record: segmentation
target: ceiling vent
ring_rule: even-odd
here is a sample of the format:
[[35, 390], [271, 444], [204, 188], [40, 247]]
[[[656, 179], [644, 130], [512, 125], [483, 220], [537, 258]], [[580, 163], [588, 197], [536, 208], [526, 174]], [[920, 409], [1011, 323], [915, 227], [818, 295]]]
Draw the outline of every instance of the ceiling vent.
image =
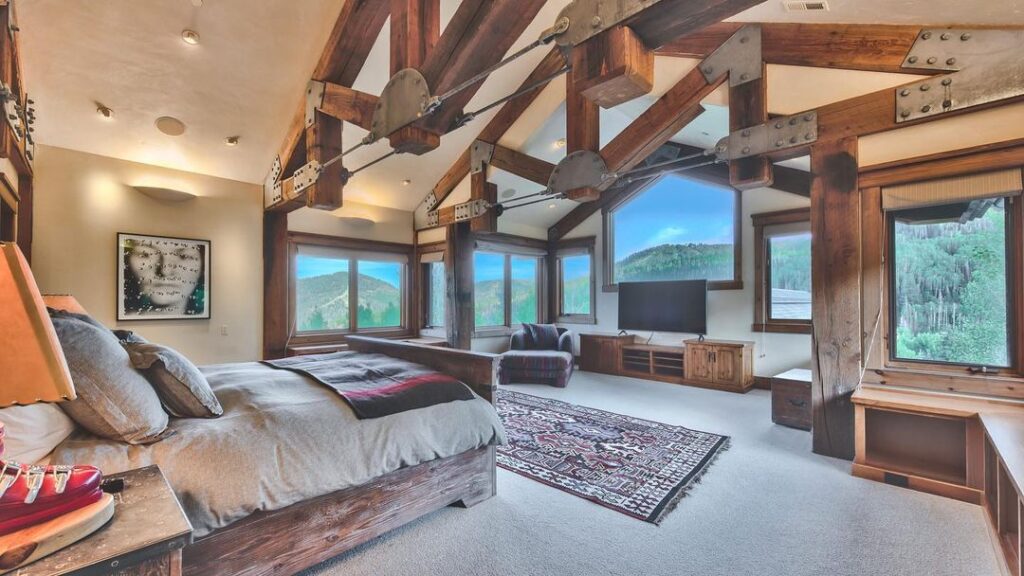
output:
[[828, 1], [822, 0], [785, 0], [783, 4], [787, 12], [797, 12], [820, 11], [829, 11]]

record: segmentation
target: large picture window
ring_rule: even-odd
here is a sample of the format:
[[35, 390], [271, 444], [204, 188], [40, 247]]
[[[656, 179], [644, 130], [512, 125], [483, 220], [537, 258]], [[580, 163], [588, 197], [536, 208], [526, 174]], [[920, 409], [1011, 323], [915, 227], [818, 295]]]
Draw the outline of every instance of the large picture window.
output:
[[505, 316], [506, 304], [505, 294], [507, 270], [505, 266], [506, 256], [502, 254], [477, 252], [474, 255], [474, 321], [477, 328], [506, 326]]
[[613, 285], [625, 281], [655, 281], [708, 279], [710, 289], [730, 289], [742, 287], [740, 275], [740, 230], [738, 224], [740, 209], [739, 192], [669, 174], [610, 210], [606, 219], [606, 284]]
[[543, 303], [541, 286], [545, 251], [540, 243], [514, 237], [494, 234], [489, 240], [477, 240], [474, 255], [474, 311], [475, 330], [485, 332], [499, 331], [506, 332], [522, 323], [533, 323], [539, 321]]
[[557, 248], [556, 257], [558, 321], [568, 323], [594, 323], [596, 319], [595, 309], [596, 281], [594, 262], [594, 254], [595, 240], [593, 236], [562, 241]]
[[409, 257], [408, 248], [400, 245], [383, 245], [387, 250], [373, 251], [374, 245], [362, 242], [309, 235], [295, 234], [293, 238], [293, 315], [296, 334], [301, 336], [337, 332], [402, 330], [405, 325], [405, 304], [407, 300], [407, 270]]
[[891, 246], [890, 291], [892, 355], [894, 359], [979, 366], [1011, 367], [1011, 300], [1009, 296], [1010, 277], [1007, 256], [1010, 250], [1008, 228], [1008, 198], [987, 198], [977, 200], [892, 211], [888, 214]]

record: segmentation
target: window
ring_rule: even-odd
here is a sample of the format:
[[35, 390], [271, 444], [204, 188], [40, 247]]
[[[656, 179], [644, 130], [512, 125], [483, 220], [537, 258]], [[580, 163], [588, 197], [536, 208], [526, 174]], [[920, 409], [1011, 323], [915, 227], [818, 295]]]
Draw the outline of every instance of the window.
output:
[[605, 220], [605, 265], [607, 284], [612, 285], [625, 281], [646, 281], [708, 279], [711, 289], [742, 289], [739, 270], [740, 254], [740, 230], [737, 224], [740, 211], [740, 196], [737, 191], [691, 180], [675, 175], [668, 175], [657, 180], [651, 185], [611, 209]]
[[1008, 198], [986, 198], [962, 202], [895, 210], [888, 213], [890, 245], [890, 309], [891, 357], [897, 360], [998, 367], [1011, 367], [1011, 285], [1007, 257], [1010, 247]]
[[753, 331], [801, 333], [810, 334], [812, 313], [810, 210], [806, 208], [752, 215], [755, 252], [754, 262], [756, 291]]
[[596, 278], [593, 260], [595, 237], [586, 237], [560, 241], [556, 252], [557, 274], [557, 287], [558, 321], [569, 323], [592, 323], [596, 322], [594, 309]]
[[445, 275], [445, 265], [443, 261], [435, 261], [426, 264], [425, 287], [427, 294], [427, 304], [426, 327], [443, 327], [445, 323], [446, 282]]
[[387, 251], [372, 251], [364, 248], [376, 247], [377, 243], [292, 233], [294, 289], [293, 310], [296, 335], [315, 335], [319, 333], [400, 330], [405, 326], [406, 276], [409, 255], [405, 246], [386, 244]]
[[486, 331], [497, 329], [505, 331], [520, 324], [537, 322], [540, 317], [542, 294], [541, 285], [544, 253], [541, 249], [501, 243], [497, 241], [478, 241], [474, 257], [474, 317], [476, 329]]

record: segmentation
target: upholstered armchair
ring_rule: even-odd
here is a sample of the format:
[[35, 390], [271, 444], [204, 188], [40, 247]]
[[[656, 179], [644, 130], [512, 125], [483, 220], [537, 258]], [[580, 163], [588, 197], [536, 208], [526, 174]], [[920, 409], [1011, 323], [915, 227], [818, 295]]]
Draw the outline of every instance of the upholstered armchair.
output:
[[558, 337], [555, 344], [537, 347], [524, 329], [517, 330], [510, 336], [510, 350], [502, 355], [499, 361], [498, 372], [499, 384], [524, 383], [546, 384], [557, 387], [566, 387], [573, 371], [574, 363], [572, 333], [564, 328], [557, 328]]

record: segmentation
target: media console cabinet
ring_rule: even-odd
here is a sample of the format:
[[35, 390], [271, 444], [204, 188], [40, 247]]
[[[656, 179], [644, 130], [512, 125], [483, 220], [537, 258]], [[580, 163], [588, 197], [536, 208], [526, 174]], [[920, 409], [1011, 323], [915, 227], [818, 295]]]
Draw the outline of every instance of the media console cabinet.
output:
[[753, 386], [753, 342], [744, 341], [688, 339], [678, 346], [643, 344], [633, 335], [580, 334], [580, 370], [625, 376], [745, 393]]
[[1022, 549], [1021, 528], [1024, 513], [1024, 402], [984, 398], [937, 392], [862, 385], [851, 397], [855, 407], [855, 457], [851, 472], [856, 476], [952, 498], [983, 506], [992, 536], [1005, 561], [1008, 572], [1014, 576], [1021, 576]]

